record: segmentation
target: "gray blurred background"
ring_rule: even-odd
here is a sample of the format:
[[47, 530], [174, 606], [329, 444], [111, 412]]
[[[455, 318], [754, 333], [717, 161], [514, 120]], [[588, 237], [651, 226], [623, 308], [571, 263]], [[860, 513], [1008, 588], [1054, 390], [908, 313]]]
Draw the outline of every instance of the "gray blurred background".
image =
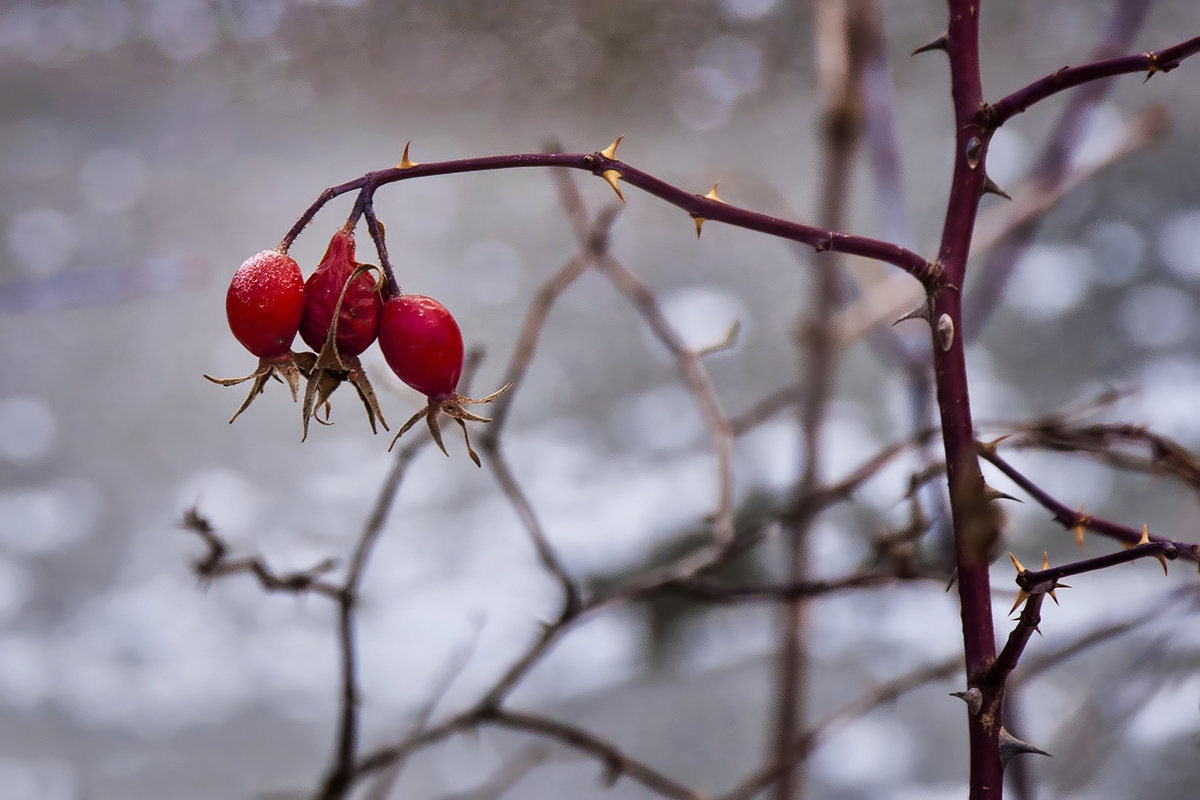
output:
[[[386, 439], [371, 435], [352, 396], [335, 396], [334, 424], [299, 443], [299, 412], [275, 386], [232, 426], [226, 424], [242, 393], [205, 383], [200, 374], [245, 375], [254, 364], [226, 330], [222, 300], [230, 274], [247, 255], [274, 245], [322, 188], [396, 163], [407, 139], [417, 162], [538, 149], [552, 135], [573, 152], [597, 150], [624, 133], [623, 159], [698, 193], [719, 179], [724, 199], [775, 213], [812, 214], [817, 170], [810, 7], [776, 0], [427, 2], [244, 0], [51, 0], [0, 4], [0, 798], [19, 800], [246, 797], [311, 787], [327, 761], [336, 709], [333, 616], [320, 600], [265, 595], [246, 578], [199, 587], [187, 565], [202, 549], [176, 523], [192, 503], [235, 545], [285, 571], [347, 554], [387, 469]], [[1200, 61], [1145, 83], [1131, 75], [1094, 114], [1078, 160], [1100, 150], [1140, 107], [1167, 104], [1173, 125], [1164, 140], [1108, 169], [1054, 210], [968, 359], [976, 418], [1007, 421], [1051, 412], [1112, 386], [1136, 390], [1110, 413], [1200, 446], [1200, 147]], [[589, 274], [557, 304], [507, 435], [507, 453], [569, 570], [580, 578], [631, 569], [713, 509], [713, 468], [703, 426], [668, 357], [604, 280]], [[509, 507], [451, 437], [449, 460], [431, 449], [418, 459], [366, 578], [361, 640], [367, 744], [396, 740], [455, 650], [479, 640], [438, 713], [471, 704], [556, 609], [557, 596]], [[513, 702], [587, 725], [692, 786], [721, 792], [762, 758], [770, 710], [774, 613], [759, 605], [722, 607], [678, 619], [669, 658], [655, 656], [649, 622], [637, 607], [598, 617], [567, 638], [518, 690]], [[1200, 639], [1194, 606], [1164, 605], [1166, 618], [1051, 671], [1025, 692], [1026, 735], [1058, 756], [1035, 765], [1046, 796], [1189, 797], [1200, 779]], [[525, 171], [420, 180], [382, 189], [376, 197], [402, 285], [441, 298], [488, 355], [475, 386], [489, 391], [498, 380], [533, 290], [576, 250], [547, 174]], [[734, 414], [796, 378], [789, 324], [804, 307], [809, 270], [784, 243], [711, 224], [698, 244], [688, 217], [633, 189], [613, 234], [613, 252], [654, 287], [669, 316], [695, 347], [718, 341], [735, 319], [744, 323], [737, 349], [708, 359], [725, 410]], [[966, 764], [957, 682], [931, 685], [847, 728], [813, 757], [813, 796], [833, 798], [962, 798]], [[953, 655], [960, 646], [956, 596], [926, 584], [835, 597], [815, 607], [815, 714], [904, 669]], [[906, 54], [945, 28], [944, 4], [933, 0], [884, 1], [914, 248], [934, 253], [951, 164], [946, 61]], [[994, 99], [1058, 67], [1083, 60], [1102, 29], [1108, 2], [1027, 0], [987, 4], [983, 18], [985, 96]], [[1189, 491], [1064, 456], [1012, 458], [1066, 503], [1194, 541], [1200, 506]], [[908, 431], [903, 384], [860, 345], [850, 351], [829, 427], [833, 478]], [[1030, 654], [1137, 611], [1197, 577], [1183, 564], [1165, 581], [1152, 562], [1086, 576], [1045, 617]], [[875, 528], [901, 521], [909, 460], [887, 470], [817, 528], [815, 572], [840, 575], [860, 564]], [[485, 781], [520, 737], [457, 738], [418, 757], [403, 778], [404, 797], [439, 797]], [[799, 459], [797, 430], [785, 414], [738, 443], [738, 493], [788, 487]], [[992, 143], [990, 174], [1012, 190], [1063, 99], [1018, 116]], [[552, 762], [513, 790], [520, 797], [600, 796], [599, 766], [555, 749]], [[1029, 504], [1013, 513], [1013, 546], [1027, 563], [1077, 554], [1071, 539]], [[1190, 0], [1158, 2], [1133, 51], [1160, 48], [1200, 33], [1200, 7]], [[350, 207], [343, 197], [317, 218], [292, 251], [309, 268]], [[388, 419], [400, 423], [420, 400], [385, 374], [375, 350], [369, 357]], [[865, 174], [855, 181], [854, 230], [877, 233]], [[588, 180], [582, 190], [594, 209], [612, 199], [606, 185]], [[647, 796], [623, 780], [604, 797]]]

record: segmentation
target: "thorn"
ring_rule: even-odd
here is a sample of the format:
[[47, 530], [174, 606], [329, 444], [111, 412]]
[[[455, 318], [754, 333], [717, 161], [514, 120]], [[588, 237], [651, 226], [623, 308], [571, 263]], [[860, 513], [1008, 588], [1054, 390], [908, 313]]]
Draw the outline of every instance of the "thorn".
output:
[[983, 193], [988, 194], [988, 193], [997, 195], [1011, 201], [1012, 199], [1011, 195], [1007, 192], [988, 176], [985, 175], [985, 180], [982, 189]]
[[1056, 605], [1059, 605], [1059, 601], [1057, 599], [1054, 588], [1050, 588], [1047, 592]]
[[1049, 568], [1048, 553], [1047, 551], [1044, 551], [1043, 558], [1043, 570], [1047, 569]]
[[695, 225], [697, 238], [698, 240], [700, 237], [703, 224], [708, 220], [702, 217], [693, 215], [693, 220]]
[[930, 42], [915, 49], [911, 52], [910, 56], [914, 56], [920, 54], [939, 50], [946, 51], [948, 46], [948, 32], [944, 32]]
[[415, 167], [419, 165], [419, 162], [412, 161], [409, 156], [409, 151], [411, 143], [411, 139], [405, 144], [400, 163], [397, 166], [398, 169], [407, 169]]
[[616, 137], [616, 139], [607, 147], [600, 151], [600, 155], [610, 160], [616, 160], [616, 152], [617, 148], [623, 139], [623, 134]]
[[1163, 71], [1158, 64], [1157, 54], [1151, 51], [1149, 51], [1144, 53], [1150, 63], [1147, 73], [1143, 81], [1143, 84], [1147, 82], [1155, 73]]
[[1040, 630], [1040, 626], [1038, 625], [1034, 625], [1034, 630], [1040, 637], [1044, 637], [1044, 635]]
[[719, 183], [714, 183], [712, 188], [710, 190], [704, 197], [707, 199], [722, 203], [726, 203], [723, 199], [718, 196], [717, 191]]
[[1011, 500], [1016, 502], [1023, 503], [1021, 499], [1008, 494], [989, 485], [985, 484], [984, 489], [986, 498], [990, 501], [999, 500]]
[[981, 443], [980, 448], [985, 455], [996, 455], [998, 445], [1007, 439], [1012, 437], [1013, 434], [1005, 434], [987, 443]]
[[922, 303], [921, 305], [899, 318], [892, 323], [893, 326], [907, 320], [914, 319], [920, 319], [930, 323], [930, 311], [928, 303]]
[[950, 696], [957, 697], [963, 700], [967, 705], [969, 712], [972, 716], [977, 716], [980, 712], [982, 708], [983, 699], [981, 690], [977, 687], [971, 687], [964, 691], [950, 692]]
[[620, 172], [615, 169], [608, 169], [601, 172], [600, 175], [614, 190], [622, 203], [626, 202], [622, 192], [618, 184], [618, 180], [621, 176]]
[[1018, 607], [1030, 597], [1023, 589], [1019, 589], [1017, 597], [1013, 605], [1008, 613], [1010, 615], [1014, 613]]
[[1081, 504], [1078, 510], [1075, 524], [1071, 527], [1071, 531], [1074, 535], [1075, 539], [1081, 550], [1085, 550], [1084, 536], [1092, 519], [1091, 515], [1084, 514], [1084, 506]]
[[1010, 559], [1018, 573], [1026, 572], [1026, 569], [1011, 551], [1009, 553]]
[[1151, 542], [1150, 541], [1148, 530], [1148, 525], [1144, 524], [1141, 539], [1136, 543], [1139, 545], [1147, 544]]
[[1164, 575], [1168, 575], [1168, 565], [1167, 560], [1164, 554], [1160, 553], [1156, 557], [1163, 569]]
[[998, 744], [1002, 766], [1006, 766], [1010, 759], [1014, 756], [1024, 754], [1039, 754], [1052, 758], [1051, 754], [1026, 742], [1015, 737], [1001, 726]]

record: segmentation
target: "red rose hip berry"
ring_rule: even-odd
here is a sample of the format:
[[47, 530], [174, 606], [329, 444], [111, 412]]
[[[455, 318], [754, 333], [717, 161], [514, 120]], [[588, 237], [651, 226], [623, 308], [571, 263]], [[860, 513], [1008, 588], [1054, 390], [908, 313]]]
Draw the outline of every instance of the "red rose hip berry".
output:
[[355, 260], [355, 240], [352, 232], [343, 229], [336, 232], [331, 239], [324, 257], [305, 285], [305, 303], [299, 329], [302, 339], [315, 351], [321, 351], [329, 334], [331, 324], [337, 308], [336, 347], [338, 356], [358, 356], [375, 341], [383, 301], [375, 280], [368, 271], [356, 273], [360, 266]]
[[303, 406], [303, 438], [307, 437], [309, 420], [316, 417], [318, 411], [324, 409], [327, 423], [330, 409], [329, 397], [342, 382], [351, 382], [364, 405], [372, 431], [376, 431], [376, 419], [387, 428], [372, 387], [357, 357], [375, 341], [383, 302], [379, 286], [371, 274], [372, 267], [357, 263], [355, 259], [355, 241], [352, 229], [343, 228], [333, 234], [321, 262], [305, 284], [305, 306], [299, 329], [301, 337], [317, 354], [306, 374], [308, 379]]
[[255, 372], [243, 378], [221, 379], [205, 375], [208, 380], [226, 387], [253, 380], [251, 392], [229, 421], [236, 419], [262, 391], [269, 377], [278, 376], [287, 383], [295, 401], [298, 392], [300, 371], [290, 347], [300, 325], [305, 305], [305, 289], [303, 277], [295, 260], [279, 250], [265, 250], [246, 260], [234, 274], [226, 295], [226, 314], [229, 327], [235, 338], [248, 350], [260, 358]]
[[226, 310], [229, 327], [236, 339], [253, 354], [262, 358], [274, 358], [288, 352], [299, 327], [305, 306], [305, 285], [299, 266], [291, 257], [276, 250], [264, 250], [245, 261], [233, 276], [226, 297]]
[[453, 418], [462, 429], [469, 455], [478, 466], [482, 463], [470, 444], [465, 421], [490, 422], [489, 418], [467, 412], [466, 405], [492, 402], [510, 387], [510, 383], [485, 398], [470, 398], [456, 392], [463, 365], [464, 351], [462, 334], [453, 316], [439, 301], [423, 295], [401, 294], [390, 299], [384, 305], [378, 332], [380, 348], [389, 366], [402, 381], [427, 397], [427, 405], [407, 421], [394, 438], [392, 444], [424, 415], [435, 444], [448, 455], [442, 440], [438, 418], [442, 412]]
[[389, 300], [384, 306], [380, 329], [380, 348], [389, 366], [403, 382], [432, 399], [442, 399], [455, 393], [462, 368], [464, 355], [463, 339], [458, 324], [448, 310], [438, 301], [425, 295], [403, 294]]

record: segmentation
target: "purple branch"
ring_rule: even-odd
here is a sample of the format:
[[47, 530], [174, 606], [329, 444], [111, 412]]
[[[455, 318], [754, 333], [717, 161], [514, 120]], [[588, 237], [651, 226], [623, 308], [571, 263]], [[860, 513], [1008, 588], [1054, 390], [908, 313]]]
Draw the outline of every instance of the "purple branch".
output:
[[931, 294], [934, 373], [942, 428], [954, 537], [967, 683], [981, 692], [982, 713], [967, 715], [970, 759], [970, 800], [988, 800], [1001, 797], [1003, 778], [998, 746], [1003, 686], [983, 680], [996, 654], [987, 555], [998, 533], [998, 520], [984, 511], [989, 507], [976, 453], [965, 362], [961, 294], [980, 197], [986, 180], [985, 163], [989, 130], [978, 121], [978, 111], [983, 105], [979, 57], [978, 0], [950, 0], [946, 52], [949, 59], [956, 134], [955, 159], [938, 261], [946, 271], [947, 290]]
[[[1052, 513], [1052, 518], [1068, 530], [1077, 530], [1081, 543], [1083, 531], [1090, 530], [1112, 538], [1129, 546], [1139, 545], [1145, 531], [1086, 514], [1081, 510], [1074, 510], [1053, 497], [996, 453], [994, 445], [980, 445], [980, 455], [993, 465], [1041, 505]], [[1200, 561], [1200, 546], [1157, 536], [1149, 536], [1150, 542], [1167, 546], [1175, 551], [1169, 558], [1181, 557], [1189, 561]], [[1125, 558], [1113, 563], [1124, 563]]]
[[1010, 635], [1004, 647], [998, 655], [990, 671], [990, 678], [1002, 686], [1008, 676], [1016, 667], [1021, 655], [1040, 623], [1040, 609], [1046, 593], [1038, 593], [1030, 596], [1026, 601], [1016, 626]]
[[1038, 571], [1024, 570], [1017, 575], [1016, 582], [1022, 590], [1031, 594], [1047, 586], [1054, 587], [1063, 578], [1099, 570], [1149, 557], [1164, 559], [1163, 566], [1166, 570], [1165, 561], [1177, 559], [1183, 552], [1177, 542], [1159, 540], [1146, 542], [1117, 552], [1078, 561], [1056, 567], [1049, 567]]
[[418, 177], [534, 167], [564, 167], [588, 171], [597, 176], [614, 169], [623, 181], [682, 209], [694, 217], [721, 222], [809, 245], [819, 252], [842, 252], [892, 264], [906, 271], [928, 288], [935, 289], [942, 284], [942, 269], [909, 249], [889, 242], [793, 222], [746, 209], [684, 190], [600, 152], [587, 154], [531, 153], [482, 157], [410, 165], [371, 172], [356, 179], [325, 189], [285, 235], [279, 246], [284, 253], [326, 203], [340, 195]]
[[[968, 339], [974, 339], [996, 309], [1000, 307], [1000, 299], [1019, 258], [1040, 229], [1040, 216], [1034, 216], [1013, 227], [993, 248], [977, 271], [970, 292], [965, 298], [964, 311]], [[1048, 134], [1026, 181], [1034, 186], [1059, 189], [1066, 180], [1070, 156], [1078, 141], [1089, 112], [1110, 90], [1115, 77], [1087, 83], [1071, 94], [1054, 126]], [[1105, 35], [1090, 54], [1090, 60], [1095, 61], [1128, 49], [1142, 25], [1151, 4], [1150, 0], [1118, 0], [1113, 6]]]
[[975, 120], [981, 125], [995, 129], [1017, 114], [1024, 112], [1031, 106], [1059, 92], [1085, 83], [1123, 74], [1146, 72], [1148, 78], [1157, 72], [1170, 72], [1185, 59], [1200, 52], [1200, 37], [1194, 37], [1174, 46], [1161, 50], [1097, 61], [1073, 67], [1065, 67], [1016, 91], [994, 104], [981, 106]]

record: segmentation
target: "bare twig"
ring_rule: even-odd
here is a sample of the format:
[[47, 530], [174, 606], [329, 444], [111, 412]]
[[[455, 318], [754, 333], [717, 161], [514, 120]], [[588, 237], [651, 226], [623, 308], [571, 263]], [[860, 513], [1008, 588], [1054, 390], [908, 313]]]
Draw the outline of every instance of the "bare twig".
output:
[[321, 576], [333, 570], [337, 565], [333, 559], [325, 559], [306, 570], [281, 574], [273, 572], [259, 556], [232, 559], [228, 557], [228, 545], [221, 539], [207, 519], [193, 506], [187, 510], [181, 523], [181, 527], [198, 535], [208, 548], [207, 554], [193, 562], [193, 571], [204, 581], [241, 574], [249, 574], [255, 577], [265, 591], [298, 594], [313, 593], [335, 600], [339, 597], [340, 588], [335, 584], [322, 580]]

